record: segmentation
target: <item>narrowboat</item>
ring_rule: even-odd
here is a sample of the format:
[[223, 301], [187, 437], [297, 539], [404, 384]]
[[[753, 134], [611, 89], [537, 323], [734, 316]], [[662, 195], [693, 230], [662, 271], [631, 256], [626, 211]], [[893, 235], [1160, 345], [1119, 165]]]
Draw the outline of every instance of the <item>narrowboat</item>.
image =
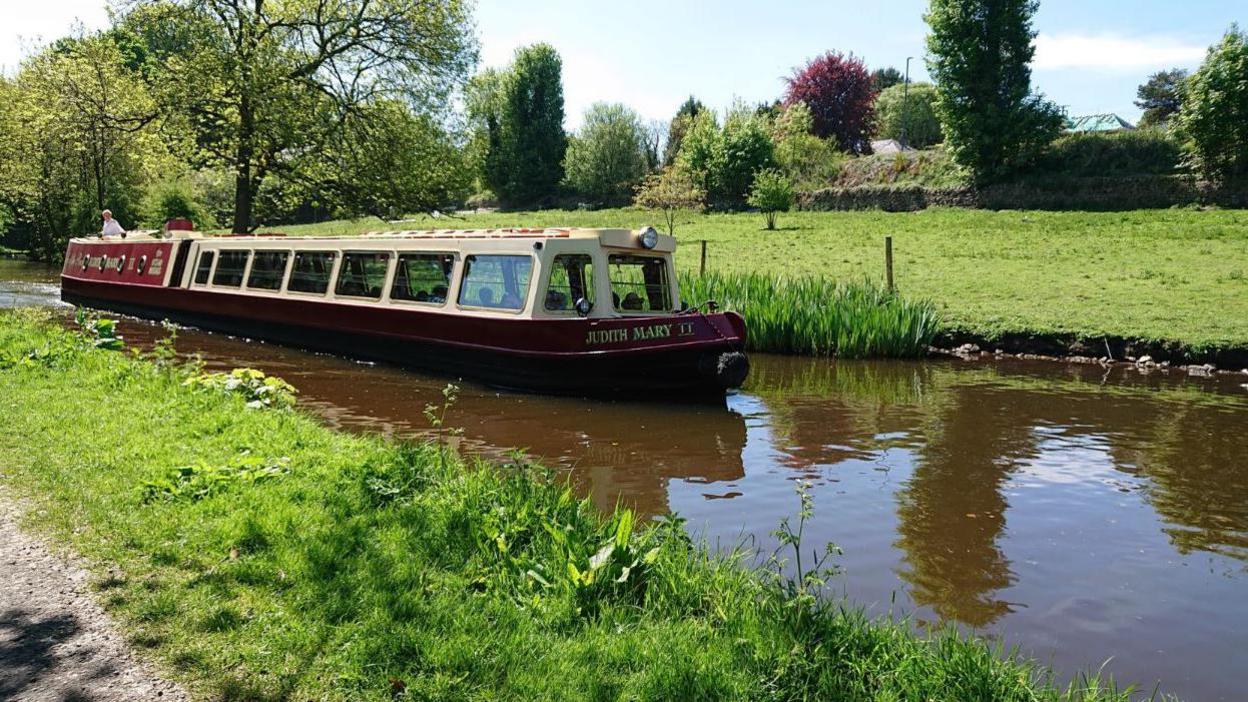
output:
[[643, 397], [666, 400], [719, 395], [742, 384], [748, 372], [744, 318], [733, 312], [719, 312], [712, 301], [691, 307], [682, 301], [673, 266], [675, 239], [648, 227], [639, 230], [562, 228], [375, 232], [355, 237], [289, 237], [279, 234], [209, 235], [183, 230], [134, 233], [125, 238], [74, 238], [69, 243], [62, 274], [62, 297], [66, 302], [155, 319], [167, 319], [210, 330], [474, 379], [496, 386], [544, 393]]

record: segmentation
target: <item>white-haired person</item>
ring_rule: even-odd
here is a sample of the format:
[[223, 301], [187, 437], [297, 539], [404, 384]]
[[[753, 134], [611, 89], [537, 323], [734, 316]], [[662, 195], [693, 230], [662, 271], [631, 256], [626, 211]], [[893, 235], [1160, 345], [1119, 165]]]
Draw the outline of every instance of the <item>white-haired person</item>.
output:
[[103, 223], [101, 236], [105, 238], [115, 237], [119, 236], [124, 238], [126, 232], [117, 220], [113, 218], [111, 210], [106, 209], [102, 211]]

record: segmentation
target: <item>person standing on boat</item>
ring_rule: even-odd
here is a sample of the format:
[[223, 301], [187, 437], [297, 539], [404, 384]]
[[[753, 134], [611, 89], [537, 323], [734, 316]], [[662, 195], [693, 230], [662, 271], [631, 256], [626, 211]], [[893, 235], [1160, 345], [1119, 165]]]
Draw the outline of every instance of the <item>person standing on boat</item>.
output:
[[102, 211], [103, 225], [101, 232], [101, 237], [108, 238], [118, 236], [124, 237], [126, 232], [117, 220], [113, 218], [111, 210], [106, 209]]

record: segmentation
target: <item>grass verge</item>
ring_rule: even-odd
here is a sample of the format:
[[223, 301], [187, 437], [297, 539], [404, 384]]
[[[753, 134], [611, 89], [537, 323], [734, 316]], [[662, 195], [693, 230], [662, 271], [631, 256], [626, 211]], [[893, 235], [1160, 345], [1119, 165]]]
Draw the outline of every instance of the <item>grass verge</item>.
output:
[[30, 521], [96, 563], [101, 599], [128, 625], [132, 642], [149, 649], [202, 696], [225, 699], [555, 699], [1126, 700], [1129, 696], [1092, 677], [1059, 691], [1046, 671], [979, 641], [944, 631], [919, 639], [905, 622], [869, 621], [844, 603], [812, 598], [806, 580], [788, 581], [742, 566], [743, 555], [714, 555], [690, 540], [678, 519], [638, 527], [627, 509], [603, 515], [524, 461], [489, 467], [457, 456], [442, 443], [402, 444], [330, 431], [297, 410], [256, 407], [252, 396], [265, 384], [185, 383], [193, 374], [161, 354], [145, 360], [109, 349], [107, 325], [90, 325], [87, 335], [69, 334], [31, 312], [0, 313], [0, 465], [5, 466], [5, 488], [31, 503]]

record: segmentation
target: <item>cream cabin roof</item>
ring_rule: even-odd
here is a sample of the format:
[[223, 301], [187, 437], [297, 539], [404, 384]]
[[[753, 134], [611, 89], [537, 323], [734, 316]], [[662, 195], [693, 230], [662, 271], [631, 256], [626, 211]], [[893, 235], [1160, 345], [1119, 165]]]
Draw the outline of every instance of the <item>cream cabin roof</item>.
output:
[[[505, 246], [519, 244], [523, 246], [537, 241], [597, 239], [602, 247], [629, 249], [642, 249], [639, 240], [642, 229], [634, 230], [619, 228], [523, 228], [414, 230], [373, 231], [361, 235], [343, 236], [287, 236], [279, 233], [246, 235], [215, 235], [198, 232], [170, 232], [172, 239], [195, 239], [202, 245], [212, 244], [212, 248], [234, 246], [288, 248], [360, 248], [374, 242], [446, 242], [452, 249], [454, 241], [497, 241]], [[660, 233], [654, 252], [669, 253], [676, 249], [676, 239]], [[143, 232], [135, 234], [161, 238], [160, 232]], [[139, 238], [132, 234], [130, 240]]]

